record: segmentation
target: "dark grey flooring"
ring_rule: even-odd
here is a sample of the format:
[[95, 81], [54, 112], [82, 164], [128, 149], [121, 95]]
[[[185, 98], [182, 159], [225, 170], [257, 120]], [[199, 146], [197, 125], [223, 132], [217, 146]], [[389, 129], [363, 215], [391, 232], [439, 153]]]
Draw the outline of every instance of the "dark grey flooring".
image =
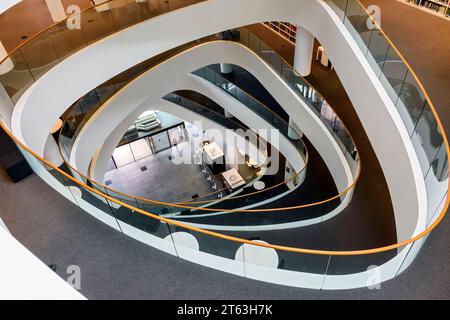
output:
[[238, 277], [197, 265], [166, 254], [116, 232], [70, 203], [50, 188], [35, 175], [19, 184], [12, 184], [0, 171], [0, 201], [2, 205], [1, 215], [13, 235], [42, 260], [48, 264], [57, 264], [57, 273], [66, 279], [65, 269], [70, 265], [79, 265], [81, 269], [81, 291], [88, 299], [422, 299], [445, 299], [450, 297], [450, 287], [448, 281], [450, 270], [450, 255], [448, 251], [450, 240], [450, 227], [448, 218], [430, 237], [414, 264], [404, 273], [397, 278], [381, 285], [381, 290], [364, 289], [340, 291], [319, 291], [293, 288], [269, 284]]
[[[172, 202], [190, 201], [193, 194], [205, 195], [213, 192], [213, 190], [201, 171], [201, 166], [190, 164], [176, 164], [168, 158], [177, 152], [177, 148], [181, 149], [183, 145], [179, 145], [141, 159], [112, 171], [106, 173], [105, 177], [105, 181], [111, 181], [110, 188], [135, 196], [161, 201]], [[147, 168], [143, 172], [141, 168]]]
[[[2, 206], [0, 214], [11, 231], [22, 243], [46, 263], [57, 263], [59, 275], [64, 276], [64, 269], [69, 265], [78, 264], [82, 271], [82, 293], [92, 299], [232, 299], [448, 299], [450, 295], [449, 275], [450, 271], [450, 227], [448, 218], [432, 233], [413, 265], [404, 273], [397, 278], [381, 285], [381, 290], [314, 291], [272, 285], [237, 277], [186, 262], [153, 249], [110, 229], [64, 199], [35, 176], [15, 185], [8, 181], [2, 171], [0, 175], [0, 202]], [[422, 79], [432, 98], [444, 123], [446, 130], [450, 131], [449, 101], [444, 86], [448, 86], [450, 73], [448, 58], [433, 62], [426, 59], [433, 47], [448, 53], [449, 42], [441, 39], [448, 39], [448, 22], [390, 0], [370, 0], [369, 3], [379, 3], [383, 11], [383, 27], [402, 50]], [[417, 45], [417, 38], [422, 37], [428, 40], [422, 45]], [[436, 33], [434, 27], [441, 28], [442, 33]]]

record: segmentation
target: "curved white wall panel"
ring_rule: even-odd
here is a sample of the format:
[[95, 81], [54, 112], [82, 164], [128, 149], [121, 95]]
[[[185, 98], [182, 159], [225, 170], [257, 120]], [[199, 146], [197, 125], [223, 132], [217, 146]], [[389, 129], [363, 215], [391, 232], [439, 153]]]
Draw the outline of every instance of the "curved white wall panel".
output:
[[[177, 85], [169, 86], [158, 86], [159, 77], [151, 72], [145, 76], [141, 76], [138, 80], [131, 83], [110, 99], [95, 113], [83, 127], [74, 143], [70, 157], [70, 162], [80, 171], [86, 174], [90, 162], [98, 148], [102, 147], [102, 153], [109, 157], [126, 131], [135, 120], [138, 115], [149, 108], [159, 110], [173, 114], [191, 123], [198, 119], [204, 122], [209, 128], [220, 127], [215, 123], [196, 113], [174, 104], [160, 99], [160, 97], [168, 93], [179, 90], [192, 90], [210, 97], [231, 112], [247, 126], [256, 130], [263, 129], [274, 129], [270, 124], [236, 100], [213, 85], [204, 80], [191, 75], [175, 75], [173, 78]], [[284, 136], [280, 135], [280, 141], [272, 141], [273, 137], [268, 136], [268, 142], [279, 146], [279, 150], [291, 163], [295, 170], [299, 172], [304, 168], [305, 164], [298, 151]], [[159, 70], [168, 77], [172, 76], [165, 67]], [[133, 100], [144, 101], [143, 103], [134, 105], [127, 102]], [[183, 65], [185, 60], [172, 59]], [[101, 163], [104, 169], [106, 163], [97, 161], [97, 166]], [[108, 138], [114, 131], [114, 139]], [[98, 178], [103, 169], [96, 174]], [[196, 54], [203, 61], [202, 55]], [[249, 155], [255, 159], [259, 159], [253, 155]], [[152, 88], [151, 94], [147, 88]], [[105, 155], [100, 158], [105, 159]]]
[[[71, 56], [51, 70], [30, 87], [17, 104], [12, 117], [12, 132], [38, 154], [43, 154], [48, 133], [53, 124], [69, 105], [86, 93], [117, 74], [144, 60], [194, 39], [213, 33], [239, 26], [262, 21], [291, 21], [311, 32], [324, 46], [359, 116], [377, 155], [385, 175], [393, 203], [399, 241], [407, 239], [423, 230], [427, 219], [427, 196], [419, 162], [405, 126], [387, 93], [353, 38], [332, 10], [321, 0], [285, 0], [281, 7], [279, 0], [211, 0], [163, 15], [129, 28], [95, 43]], [[361, 275], [319, 277], [314, 287], [323, 280], [323, 288], [337, 288], [362, 286], [366, 272]], [[382, 281], [394, 277], [391, 261], [382, 266]], [[258, 272], [253, 277], [276, 282], [280, 277], [272, 279], [269, 272]], [[246, 265], [246, 276], [251, 278], [252, 267]], [[401, 259], [409, 248], [409, 244], [395, 259]], [[51, 100], [47, 90], [53, 88]], [[287, 102], [281, 99], [280, 104], [286, 107]], [[420, 243], [414, 246], [414, 250], [420, 247]], [[284, 270], [273, 270], [279, 274]], [[286, 280], [286, 284], [296, 284]]]
[[[57, 117], [61, 115], [66, 107], [84, 94], [120, 72], [144, 60], [194, 39], [234, 27], [262, 21], [291, 21], [311, 32], [324, 46], [367, 132], [385, 174], [393, 203], [397, 226], [398, 239], [403, 240], [423, 230], [425, 225], [427, 204], [425, 185], [422, 178], [418, 161], [404, 125], [392, 102], [354, 40], [333, 11], [322, 0], [285, 0], [281, 7], [278, 0], [211, 0], [156, 17], [101, 40], [69, 57], [37, 81], [20, 100], [13, 115], [13, 133], [39, 154], [43, 153], [46, 135]], [[53, 87], [52, 99], [48, 99], [48, 87]], [[382, 123], [383, 130], [378, 130]]]
[[[117, 94], [108, 100], [90, 119], [80, 132], [72, 149], [71, 160], [81, 172], [86, 172], [90, 161], [99, 147], [104, 143], [103, 149], [110, 155], [120, 138], [140, 113], [145, 110], [142, 105], [150, 106], [156, 103], [162, 96], [177, 90], [193, 90], [211, 98], [251, 128], [268, 128], [268, 123], [252, 112], [235, 99], [209, 82], [196, 76], [188, 74], [206, 65], [214, 64], [226, 58], [228, 62], [242, 66], [255, 75], [290, 115], [291, 119], [299, 126], [321, 155], [330, 170], [338, 190], [343, 191], [352, 183], [353, 179], [348, 163], [334, 139], [320, 120], [304, 103], [276, 74], [266, 63], [245, 47], [237, 43], [222, 41], [216, 41], [195, 47], [153, 68], [130, 83]], [[281, 145], [280, 150], [294, 166], [297, 171], [303, 165], [298, 163], [298, 153], [294, 150], [285, 149], [291, 144]], [[118, 130], [114, 142], [106, 140], [113, 130]]]

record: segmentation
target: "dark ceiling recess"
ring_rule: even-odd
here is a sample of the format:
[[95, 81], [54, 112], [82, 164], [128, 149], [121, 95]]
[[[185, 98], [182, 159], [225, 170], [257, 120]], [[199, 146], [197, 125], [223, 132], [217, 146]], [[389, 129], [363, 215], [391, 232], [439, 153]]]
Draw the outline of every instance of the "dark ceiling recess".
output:
[[0, 165], [14, 182], [18, 182], [33, 174], [33, 172], [28, 163], [25, 159], [22, 154], [19, 150], [16, 145], [6, 133], [0, 128]]

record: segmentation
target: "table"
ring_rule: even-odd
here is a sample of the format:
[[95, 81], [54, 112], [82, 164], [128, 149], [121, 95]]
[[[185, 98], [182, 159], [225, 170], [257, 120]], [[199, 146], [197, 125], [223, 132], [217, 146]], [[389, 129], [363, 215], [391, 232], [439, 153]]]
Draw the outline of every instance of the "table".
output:
[[245, 180], [242, 177], [235, 168], [232, 169], [222, 173], [222, 175], [224, 179], [227, 186], [232, 189], [235, 189], [241, 186], [246, 184]]
[[206, 156], [209, 163], [213, 163], [216, 160], [223, 157], [224, 155], [223, 151], [220, 148], [215, 142], [213, 142], [203, 146], [203, 149], [204, 153]]

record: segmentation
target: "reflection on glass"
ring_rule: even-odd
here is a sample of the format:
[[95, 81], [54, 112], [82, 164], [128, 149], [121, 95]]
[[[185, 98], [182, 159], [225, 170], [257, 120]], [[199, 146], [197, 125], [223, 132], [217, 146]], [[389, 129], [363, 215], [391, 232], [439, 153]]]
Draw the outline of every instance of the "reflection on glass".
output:
[[122, 146], [116, 148], [113, 153], [113, 157], [117, 167], [121, 167], [131, 163], [135, 161], [134, 157], [129, 144]]
[[151, 155], [152, 151], [149, 144], [147, 139], [141, 139], [130, 143], [131, 150], [133, 154], [136, 161], [142, 159]]

